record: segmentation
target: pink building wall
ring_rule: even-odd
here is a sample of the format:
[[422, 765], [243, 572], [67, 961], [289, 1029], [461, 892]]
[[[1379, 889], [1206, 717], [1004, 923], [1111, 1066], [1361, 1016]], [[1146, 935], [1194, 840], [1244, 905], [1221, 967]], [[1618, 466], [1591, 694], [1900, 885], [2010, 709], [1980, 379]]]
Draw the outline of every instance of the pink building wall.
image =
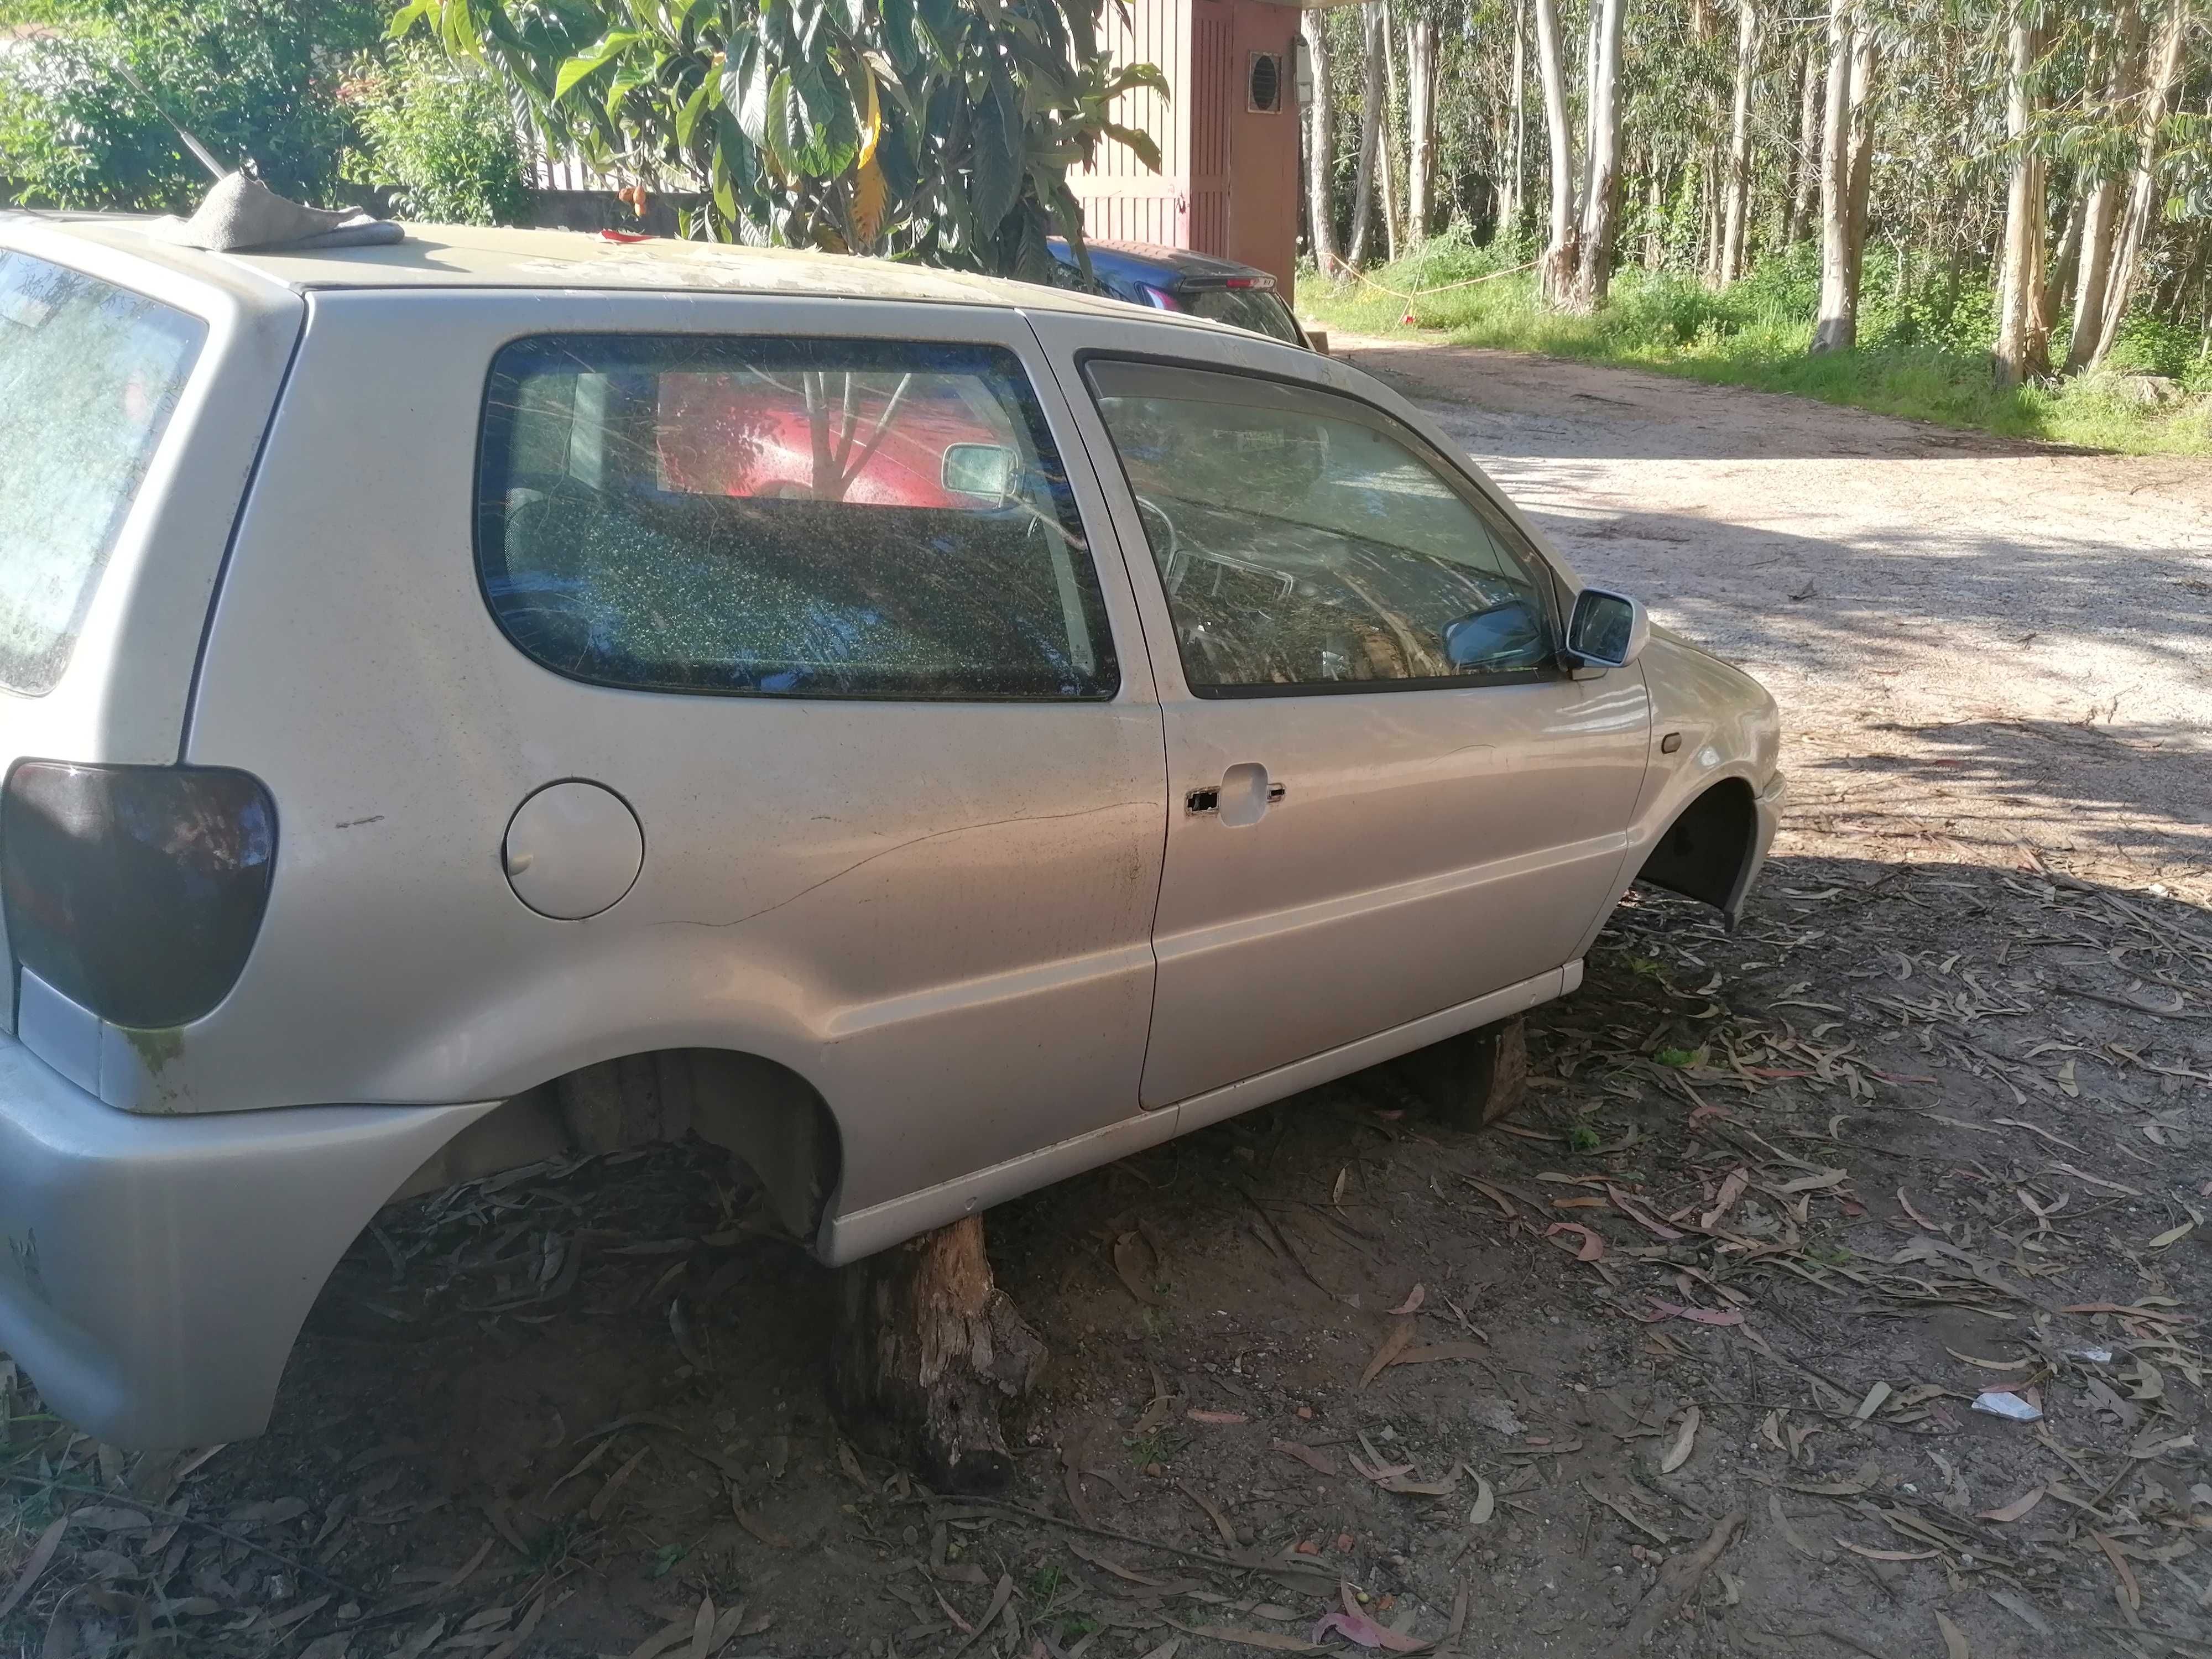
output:
[[[1146, 90], [1124, 95], [1115, 118], [1151, 135], [1160, 149], [1162, 166], [1155, 174], [1119, 144], [1103, 145], [1097, 167], [1070, 172], [1069, 185], [1085, 208], [1086, 233], [1092, 237], [1184, 247], [1237, 259], [1275, 276], [1286, 299], [1292, 296], [1298, 212], [1300, 121], [1293, 80], [1298, 11], [1270, 0], [1132, 0], [1126, 26], [1109, 9], [1108, 31], [1118, 62], [1151, 62], [1161, 67], [1173, 92], [1171, 100]], [[1271, 112], [1249, 110], [1249, 78], [1252, 53], [1275, 54], [1283, 64], [1280, 108]]]

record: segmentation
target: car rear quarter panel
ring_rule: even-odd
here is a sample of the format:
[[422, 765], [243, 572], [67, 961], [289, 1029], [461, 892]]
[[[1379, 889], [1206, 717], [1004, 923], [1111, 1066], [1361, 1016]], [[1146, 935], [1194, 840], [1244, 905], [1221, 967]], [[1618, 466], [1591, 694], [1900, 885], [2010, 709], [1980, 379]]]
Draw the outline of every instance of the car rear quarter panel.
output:
[[[0, 250], [13, 249], [146, 295], [203, 320], [207, 331], [191, 374], [108, 556], [59, 683], [41, 696], [0, 690], [0, 773], [23, 757], [124, 764], [167, 764], [176, 761], [198, 649], [235, 515], [301, 325], [304, 307], [297, 295], [242, 272], [205, 272], [181, 261], [143, 257], [32, 219], [0, 214]], [[0, 995], [0, 1029], [15, 1030], [19, 1014], [12, 997]]]

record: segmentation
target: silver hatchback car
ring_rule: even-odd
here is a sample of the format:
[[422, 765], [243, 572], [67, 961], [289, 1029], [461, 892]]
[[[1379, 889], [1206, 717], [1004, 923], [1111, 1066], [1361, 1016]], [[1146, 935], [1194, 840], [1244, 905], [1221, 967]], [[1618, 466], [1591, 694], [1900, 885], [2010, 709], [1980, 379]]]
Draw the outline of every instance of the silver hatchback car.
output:
[[1775, 704], [1755, 682], [1577, 580], [1510, 503], [1419, 411], [1348, 366], [1222, 325], [1046, 289], [851, 259], [513, 230], [422, 229], [388, 246], [242, 256], [182, 249], [130, 219], [0, 216], [0, 883], [12, 984], [0, 1041], [0, 1340], [61, 1413], [123, 1445], [205, 1444], [261, 1430], [302, 1317], [348, 1243], [393, 1198], [547, 1156], [701, 1134], [748, 1160], [781, 1221], [841, 1264], [1042, 1184], [1564, 994], [1624, 886], [1639, 875], [1735, 911], [1765, 858], [1782, 796]]

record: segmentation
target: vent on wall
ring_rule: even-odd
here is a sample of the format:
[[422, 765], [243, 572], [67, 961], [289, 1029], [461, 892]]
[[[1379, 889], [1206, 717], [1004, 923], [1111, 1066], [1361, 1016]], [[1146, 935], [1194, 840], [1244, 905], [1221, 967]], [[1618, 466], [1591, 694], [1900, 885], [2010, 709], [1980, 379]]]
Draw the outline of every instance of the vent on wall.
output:
[[1255, 52], [1249, 54], [1248, 81], [1248, 112], [1252, 112], [1272, 113], [1279, 112], [1282, 106], [1285, 72], [1283, 57], [1279, 54]]

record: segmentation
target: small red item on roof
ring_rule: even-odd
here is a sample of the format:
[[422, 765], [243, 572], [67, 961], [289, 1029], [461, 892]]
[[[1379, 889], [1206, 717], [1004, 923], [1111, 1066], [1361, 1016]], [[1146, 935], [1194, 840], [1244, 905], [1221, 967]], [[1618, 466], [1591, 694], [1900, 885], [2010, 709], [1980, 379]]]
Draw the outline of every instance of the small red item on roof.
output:
[[628, 233], [606, 228], [597, 234], [601, 240], [617, 244], [633, 244], [653, 239], [645, 234]]

